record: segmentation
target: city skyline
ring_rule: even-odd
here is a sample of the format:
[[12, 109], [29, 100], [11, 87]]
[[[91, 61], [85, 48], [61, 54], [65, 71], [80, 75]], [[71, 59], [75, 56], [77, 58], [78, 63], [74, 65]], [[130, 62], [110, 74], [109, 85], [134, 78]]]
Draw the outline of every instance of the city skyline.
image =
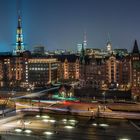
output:
[[19, 8], [21, 12], [23, 33], [24, 37], [25, 49], [32, 50], [32, 47], [36, 45], [44, 45], [46, 50], [64, 49], [71, 50], [76, 50], [77, 44], [83, 42], [84, 38], [84, 32], [86, 32], [88, 45], [87, 47], [92, 48], [99, 48], [104, 49], [109, 37], [112, 43], [113, 48], [127, 48], [130, 52], [133, 46], [134, 40], [137, 39], [139, 45], [140, 35], [138, 28], [140, 23], [139, 12], [140, 12], [139, 8], [140, 2], [137, 0], [124, 0], [123, 2], [120, 0], [113, 1], [109, 0], [105, 1], [99, 0], [70, 0], [40, 0], [42, 1], [34, 0], [19, 0], [21, 1], [13, 0], [14, 1], [6, 0], [0, 0], [0, 8], [1, 10], [0, 15], [1, 19], [3, 19], [0, 23], [0, 51], [12, 51], [15, 47], [16, 39], [17, 17], [17, 12]]

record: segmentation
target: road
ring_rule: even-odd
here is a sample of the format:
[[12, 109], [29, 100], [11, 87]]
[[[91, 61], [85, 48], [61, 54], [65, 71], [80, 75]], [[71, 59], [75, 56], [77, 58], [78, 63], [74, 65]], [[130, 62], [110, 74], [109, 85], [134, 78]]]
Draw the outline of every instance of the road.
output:
[[[30, 102], [32, 103], [26, 102], [20, 102], [16, 103], [17, 110], [27, 109], [27, 111], [33, 111], [33, 109], [38, 112], [41, 106], [43, 110], [41, 111], [53, 111], [55, 113], [69, 113], [73, 115], [77, 115], [93, 117], [99, 117], [116, 118], [133, 119], [140, 119], [140, 113], [134, 112], [129, 112], [117, 111], [113, 111], [107, 108], [105, 110], [104, 105], [97, 103], [81, 103], [65, 101], [54, 101], [46, 100], [46, 101], [42, 103], [40, 100], [40, 103], [36, 102]], [[120, 107], [121, 105], [121, 104], [118, 104], [116, 105]], [[126, 106], [126, 104], [122, 104], [122, 105]], [[127, 106], [131, 107], [130, 105]]]

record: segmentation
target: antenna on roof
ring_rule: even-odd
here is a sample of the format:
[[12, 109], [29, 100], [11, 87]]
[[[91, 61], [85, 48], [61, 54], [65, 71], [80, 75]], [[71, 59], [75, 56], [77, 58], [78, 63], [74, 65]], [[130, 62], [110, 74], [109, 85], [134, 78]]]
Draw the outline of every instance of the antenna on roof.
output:
[[85, 30], [84, 32], [84, 39], [83, 41], [84, 49], [88, 48], [87, 47], [87, 34]]
[[111, 39], [109, 31], [107, 34], [107, 42], [110, 42], [111, 44]]
[[21, 0], [17, 0], [17, 15], [20, 16], [21, 14]]

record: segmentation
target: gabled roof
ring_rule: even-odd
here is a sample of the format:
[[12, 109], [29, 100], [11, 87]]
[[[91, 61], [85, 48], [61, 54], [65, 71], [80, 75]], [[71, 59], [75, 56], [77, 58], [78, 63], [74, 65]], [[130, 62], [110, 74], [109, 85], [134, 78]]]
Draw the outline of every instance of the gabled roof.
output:
[[137, 42], [137, 40], [135, 40], [134, 45], [132, 52], [132, 54], [139, 54], [139, 50]]
[[56, 55], [53, 57], [58, 59], [58, 61], [64, 62], [67, 58], [68, 62], [76, 62], [77, 58], [78, 60], [79, 58], [80, 57], [74, 54], [69, 54], [71, 55]]

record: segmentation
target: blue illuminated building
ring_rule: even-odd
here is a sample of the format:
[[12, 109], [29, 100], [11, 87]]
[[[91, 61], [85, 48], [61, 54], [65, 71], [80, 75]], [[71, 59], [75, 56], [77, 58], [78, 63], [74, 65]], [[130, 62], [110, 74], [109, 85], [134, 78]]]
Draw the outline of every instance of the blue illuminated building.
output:
[[18, 55], [24, 52], [26, 50], [24, 48], [23, 37], [21, 23], [21, 17], [19, 13], [18, 18], [18, 24], [17, 28], [16, 41], [16, 48], [13, 53], [15, 54], [13, 55]]

